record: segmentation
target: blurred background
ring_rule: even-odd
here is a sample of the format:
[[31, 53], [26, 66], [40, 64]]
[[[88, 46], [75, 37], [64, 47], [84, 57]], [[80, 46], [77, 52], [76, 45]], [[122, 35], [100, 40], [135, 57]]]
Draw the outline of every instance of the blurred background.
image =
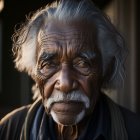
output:
[[[19, 25], [21, 23], [25, 21], [25, 15], [27, 15], [31, 12], [35, 11], [42, 6], [45, 6], [50, 0], [0, 0], [0, 118], [10, 111], [16, 108], [33, 102], [32, 99], [32, 93], [31, 88], [33, 81], [24, 73], [20, 73], [14, 68], [12, 52], [12, 42], [11, 37], [14, 31], [15, 25]], [[139, 89], [140, 83], [140, 54], [139, 56], [140, 50], [140, 44], [139, 40], [140, 26], [140, 11], [138, 0], [93, 0], [96, 6], [98, 7], [108, 15], [113, 23], [116, 27], [121, 33], [125, 39], [125, 43], [129, 50], [129, 54], [126, 63], [126, 76], [125, 81], [124, 88], [119, 91], [120, 92], [113, 91], [113, 93], [109, 93], [109, 95], [114, 101], [127, 108], [139, 114], [140, 114], [140, 87]]]

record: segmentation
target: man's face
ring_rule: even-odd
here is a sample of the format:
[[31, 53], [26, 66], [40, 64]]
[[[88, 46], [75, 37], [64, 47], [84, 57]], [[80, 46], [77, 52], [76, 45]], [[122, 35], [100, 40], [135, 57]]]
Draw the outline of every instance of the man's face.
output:
[[79, 25], [80, 23], [66, 25], [66, 24], [54, 21], [56, 22], [49, 22], [45, 28], [39, 33], [38, 39], [39, 45], [37, 55], [38, 55], [37, 64], [37, 82], [39, 86], [46, 111], [51, 114], [53, 118], [57, 123], [65, 125], [71, 125], [76, 124], [82, 120], [85, 116], [92, 112], [99, 93], [100, 83], [99, 76], [100, 74], [99, 56], [97, 52], [93, 37], [87, 30], [91, 30], [85, 25]]

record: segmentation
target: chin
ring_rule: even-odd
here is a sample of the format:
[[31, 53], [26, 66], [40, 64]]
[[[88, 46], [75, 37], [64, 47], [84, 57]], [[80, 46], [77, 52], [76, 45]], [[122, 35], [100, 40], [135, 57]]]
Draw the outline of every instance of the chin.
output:
[[57, 124], [64, 125], [64, 126], [75, 125], [79, 123], [85, 116], [85, 110], [82, 110], [79, 114], [75, 115], [73, 115], [69, 113], [56, 113], [56, 112], [52, 110], [50, 113], [53, 119]]

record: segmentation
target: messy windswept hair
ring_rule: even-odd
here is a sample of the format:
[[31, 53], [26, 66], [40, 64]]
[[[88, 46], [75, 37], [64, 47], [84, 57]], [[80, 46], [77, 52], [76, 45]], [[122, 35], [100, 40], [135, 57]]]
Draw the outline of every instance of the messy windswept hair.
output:
[[[26, 72], [33, 77], [35, 74], [36, 58], [37, 40], [38, 34], [42, 26], [46, 25], [49, 20], [54, 19], [61, 21], [70, 22], [75, 20], [76, 19], [80, 19], [85, 20], [89, 22], [95, 26], [97, 31], [97, 39], [96, 41], [98, 49], [99, 50], [101, 54], [103, 73], [103, 87], [107, 89], [118, 87], [119, 83], [122, 83], [125, 74], [124, 73], [124, 63], [126, 56], [127, 50], [124, 45], [124, 41], [121, 35], [117, 32], [115, 28], [107, 17], [97, 8], [96, 8], [91, 0], [61, 0], [58, 4], [54, 5], [46, 6], [46, 7], [39, 10], [30, 18], [27, 21], [19, 30], [17, 30], [13, 36], [13, 51], [15, 58], [14, 63], [15, 61], [16, 68], [20, 71], [24, 71]], [[110, 67], [110, 63], [111, 65], [112, 63], [111, 68]]]

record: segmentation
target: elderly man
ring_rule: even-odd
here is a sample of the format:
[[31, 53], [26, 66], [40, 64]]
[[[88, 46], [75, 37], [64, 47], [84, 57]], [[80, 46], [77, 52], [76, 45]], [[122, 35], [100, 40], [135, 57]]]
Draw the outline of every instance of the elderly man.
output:
[[13, 42], [13, 50], [15, 58], [15, 63], [18, 70], [27, 72], [32, 77], [36, 83], [36, 101], [31, 105], [23, 107], [12, 112], [2, 119], [0, 125], [0, 139], [3, 140], [82, 140], [140, 140], [140, 119], [133, 113], [117, 105], [104, 94], [105, 91], [119, 87], [123, 77], [124, 71], [123, 66], [127, 50], [123, 44], [123, 39], [121, 36], [103, 13], [98, 9], [94, 5], [90, 0], [63, 0], [55, 5], [50, 5], [36, 12], [31, 19], [14, 34]]

